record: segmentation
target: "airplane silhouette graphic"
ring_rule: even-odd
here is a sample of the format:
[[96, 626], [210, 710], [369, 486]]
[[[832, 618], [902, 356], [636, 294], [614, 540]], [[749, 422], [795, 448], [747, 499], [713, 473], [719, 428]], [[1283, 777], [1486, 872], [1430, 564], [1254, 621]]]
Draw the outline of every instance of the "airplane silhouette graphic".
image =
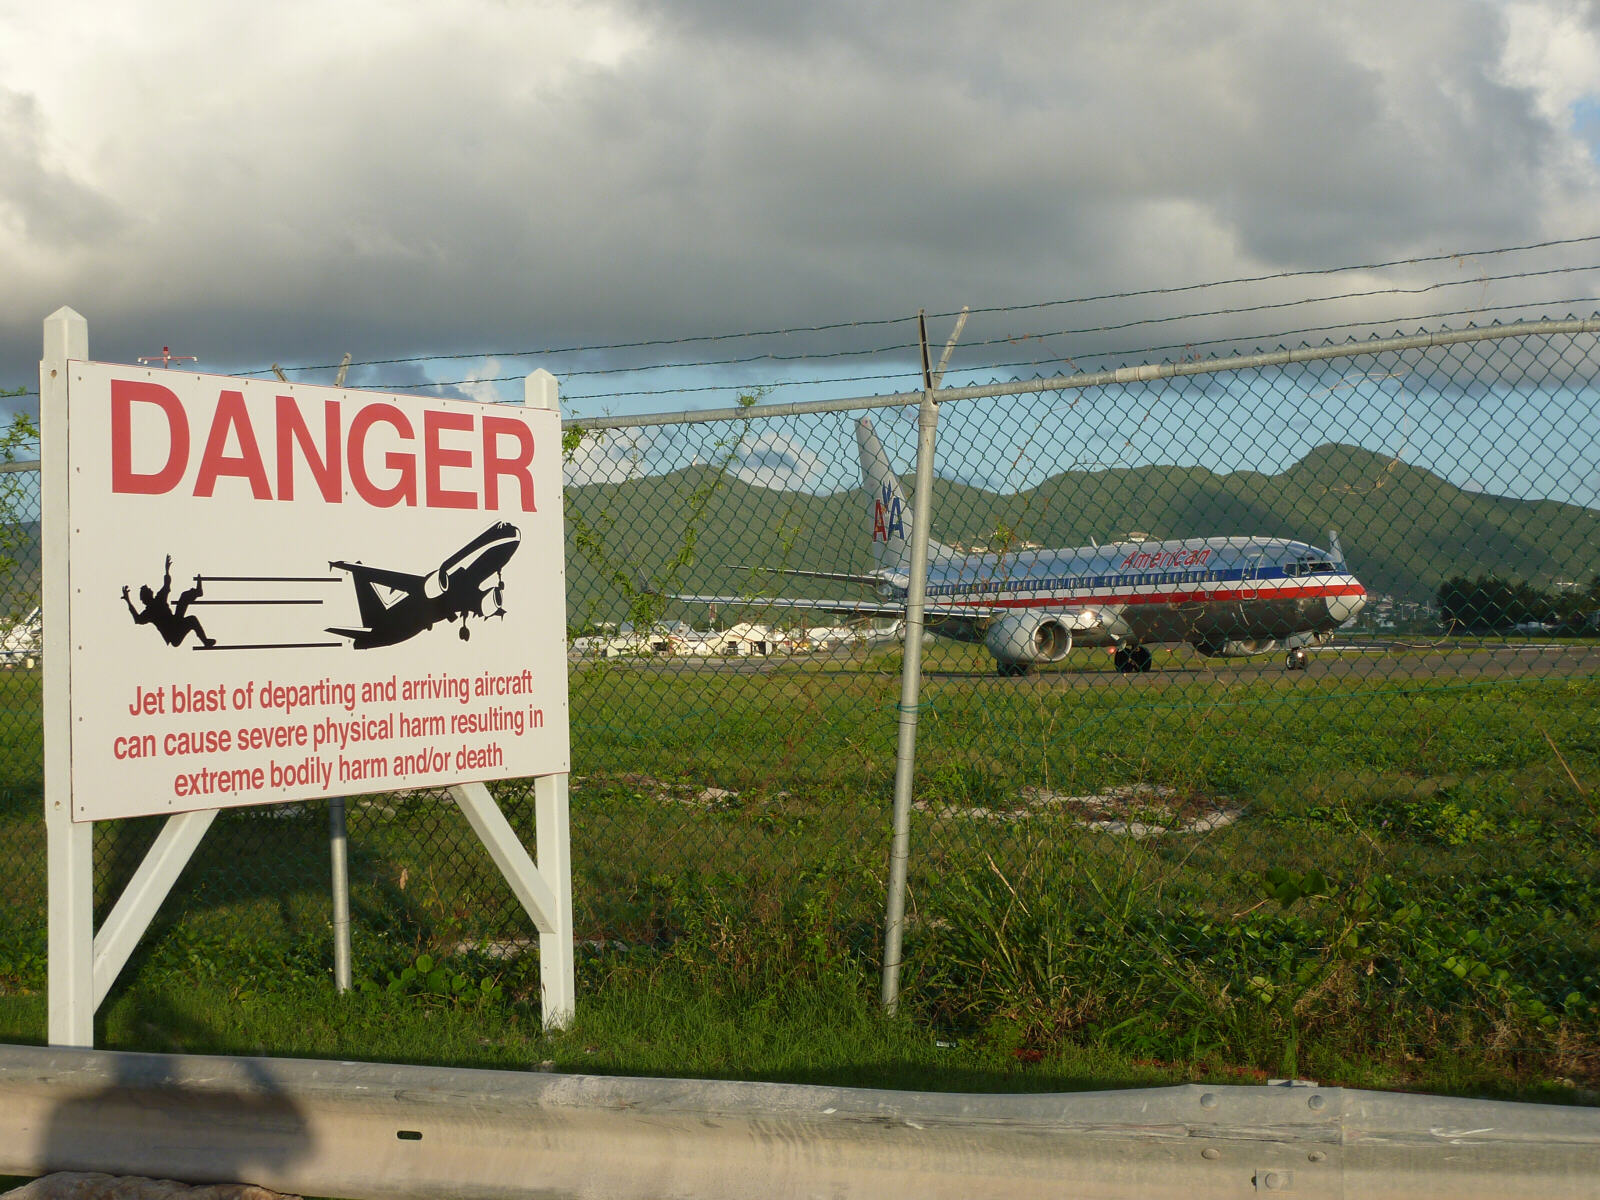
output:
[[520, 533], [516, 527], [503, 522], [494, 524], [431, 572], [418, 574], [367, 566], [359, 562], [331, 561], [329, 568], [350, 572], [363, 629], [331, 627], [326, 631], [349, 639], [354, 650], [399, 644], [433, 627], [437, 622], [460, 620], [460, 639], [471, 637], [467, 622], [470, 617], [504, 617], [502, 570], [520, 544]]

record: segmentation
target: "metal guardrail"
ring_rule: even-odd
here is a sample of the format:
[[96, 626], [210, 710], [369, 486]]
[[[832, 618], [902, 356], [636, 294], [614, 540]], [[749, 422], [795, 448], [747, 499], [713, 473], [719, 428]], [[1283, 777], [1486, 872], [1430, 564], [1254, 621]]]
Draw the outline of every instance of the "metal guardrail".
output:
[[354, 1198], [641, 1197], [870, 1196], [875, 1199], [996, 1197], [1407, 1197], [1585, 1199], [1600, 1195], [1600, 1110], [1390, 1094], [1303, 1085], [1202, 1086], [1048, 1095], [933, 1094], [777, 1084], [559, 1075], [314, 1061], [171, 1056], [0, 1046], [0, 1173], [94, 1170], [205, 1182], [245, 1181], [282, 1191]]

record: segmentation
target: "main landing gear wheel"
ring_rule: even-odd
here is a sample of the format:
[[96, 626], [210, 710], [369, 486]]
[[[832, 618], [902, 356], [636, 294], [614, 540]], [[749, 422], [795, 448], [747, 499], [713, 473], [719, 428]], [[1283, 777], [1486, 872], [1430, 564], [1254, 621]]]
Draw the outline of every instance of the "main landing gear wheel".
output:
[[999, 675], [1003, 677], [1019, 677], [1026, 676], [1030, 669], [1029, 664], [998, 661], [997, 668]]
[[1286, 658], [1286, 669], [1292, 671], [1308, 669], [1309, 657], [1304, 648], [1296, 647], [1288, 652]]
[[1142, 673], [1151, 670], [1153, 659], [1152, 653], [1147, 647], [1136, 646], [1129, 648], [1117, 648], [1113, 654], [1113, 664], [1118, 671], [1124, 673]]

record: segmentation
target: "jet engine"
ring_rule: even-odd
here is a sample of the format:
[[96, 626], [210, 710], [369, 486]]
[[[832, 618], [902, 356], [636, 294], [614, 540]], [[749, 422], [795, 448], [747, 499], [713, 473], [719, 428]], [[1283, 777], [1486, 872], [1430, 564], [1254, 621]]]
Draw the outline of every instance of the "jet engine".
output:
[[1200, 641], [1192, 643], [1200, 653], [1209, 657], [1238, 657], [1265, 654], [1276, 650], [1280, 644], [1279, 639], [1236, 639], [1219, 641], [1214, 640]]
[[440, 599], [448, 589], [450, 581], [445, 569], [441, 567], [438, 571], [430, 573], [424, 581], [423, 590], [425, 596], [429, 599]]
[[1002, 674], [1023, 674], [1034, 664], [1059, 662], [1070, 652], [1072, 644], [1071, 630], [1059, 618], [1018, 613], [1005, 616], [990, 626], [985, 637], [985, 645], [996, 659]]
[[480, 594], [478, 605], [478, 614], [485, 618], [496, 616], [501, 611], [496, 589], [489, 589]]

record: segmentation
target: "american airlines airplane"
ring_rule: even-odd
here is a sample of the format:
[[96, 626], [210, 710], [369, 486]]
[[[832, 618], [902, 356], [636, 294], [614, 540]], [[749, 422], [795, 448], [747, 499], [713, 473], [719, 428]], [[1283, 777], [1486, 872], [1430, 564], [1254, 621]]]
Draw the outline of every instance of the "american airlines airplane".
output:
[[[1288, 670], [1306, 669], [1308, 647], [1325, 641], [1365, 606], [1366, 588], [1346, 569], [1336, 533], [1328, 551], [1287, 539], [1235, 536], [1167, 541], [1139, 541], [1061, 549], [970, 554], [930, 540], [925, 619], [929, 632], [958, 641], [985, 645], [1003, 676], [1023, 676], [1037, 665], [1060, 662], [1075, 645], [1111, 648], [1116, 669], [1130, 673], [1150, 670], [1152, 644], [1188, 643], [1207, 656], [1259, 655], [1284, 649]], [[780, 574], [859, 584], [875, 588], [880, 601], [782, 599], [769, 602], [783, 608], [868, 617], [903, 617], [909, 580], [911, 510], [869, 418], [859, 420], [856, 431], [876, 569], [867, 575], [787, 569]], [[752, 603], [748, 596], [678, 596], [687, 602]]]

